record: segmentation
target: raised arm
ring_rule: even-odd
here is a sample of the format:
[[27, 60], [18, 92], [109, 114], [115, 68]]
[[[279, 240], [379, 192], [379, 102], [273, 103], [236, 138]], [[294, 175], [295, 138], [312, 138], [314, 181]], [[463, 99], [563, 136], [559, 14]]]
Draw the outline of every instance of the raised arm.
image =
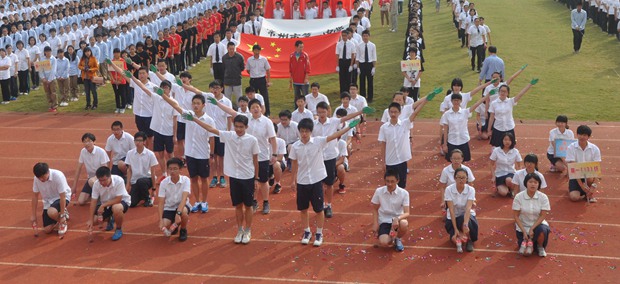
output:
[[514, 101], [515, 103], [519, 101], [528, 90], [538, 82], [538, 79], [536, 78], [534, 79], [532, 79], [528, 85], [521, 90], [517, 96], [515, 96]]
[[180, 106], [177, 101], [173, 99], [168, 95], [164, 93], [162, 96], [163, 99], [169, 104], [178, 112], [183, 115], [184, 111]]
[[220, 131], [214, 127], [198, 119], [194, 119], [194, 117], [190, 115], [187, 115], [183, 117], [183, 118], [188, 121], [192, 121], [200, 126], [206, 130], [214, 134], [219, 136], [220, 135]]
[[327, 142], [329, 142], [341, 136], [351, 129], [358, 125], [360, 121], [359, 119], [353, 121], [346, 126], [340, 130], [326, 137]]
[[225, 112], [233, 117], [237, 116], [238, 113], [233, 109], [221, 103], [217, 100], [214, 98], [207, 98], [207, 99], [209, 102], [210, 103], [217, 106]]
[[506, 85], [510, 85], [512, 81], [518, 77], [525, 69], [528, 65], [529, 64], [525, 64], [507, 80], [506, 81]]
[[344, 123], [347, 121], [357, 117], [363, 114], [371, 114], [375, 112], [375, 109], [370, 107], [364, 107], [362, 110], [348, 114], [345, 116], [340, 118], [340, 123]]
[[[414, 122], [415, 118], [419, 113], [427, 102], [432, 100], [435, 96], [443, 91], [443, 87], [439, 87], [437, 88], [436, 88], [430, 93], [426, 96], [417, 101], [412, 107], [416, 106], [413, 112], [410, 116], [409, 118], [410, 122]], [[417, 107], [416, 105], [417, 102]]]

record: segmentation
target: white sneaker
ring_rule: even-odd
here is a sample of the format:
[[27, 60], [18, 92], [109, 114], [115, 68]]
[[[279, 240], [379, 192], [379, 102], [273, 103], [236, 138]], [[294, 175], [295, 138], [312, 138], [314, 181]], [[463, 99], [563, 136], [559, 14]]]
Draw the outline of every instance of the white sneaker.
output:
[[321, 245], [323, 241], [323, 237], [322, 233], [316, 233], [315, 236], [315, 240], [313, 244], [313, 246], [317, 247], [321, 246]]
[[64, 237], [64, 236], [67, 231], [68, 227], [66, 222], [63, 222], [59, 224], [58, 234], [60, 238]]
[[544, 248], [542, 247], [538, 247], [538, 255], [541, 257], [546, 257], [547, 254]]
[[65, 107], [69, 105], [67, 102], [62, 102], [58, 105], [61, 107]]
[[251, 238], [251, 233], [252, 232], [248, 231], [244, 233], [242, 239], [242, 244], [248, 244], [250, 242]]
[[128, 109], [132, 109], [132, 105], [131, 104], [127, 104], [126, 107]]
[[120, 109], [116, 108], [118, 109], [115, 109], [114, 113], [116, 114], [120, 113]]
[[312, 235], [312, 233], [308, 231], [304, 231], [304, 232], [301, 242], [303, 245], [307, 245], [311, 239]]
[[68, 209], [66, 209], [66, 207], [64, 212], [66, 217], [65, 219], [68, 221], [70, 218], [69, 212]]
[[120, 109], [119, 112], [120, 114], [124, 114], [125, 113], [125, 109]]
[[241, 243], [244, 236], [244, 233], [241, 229], [237, 234], [234, 239], [234, 243], [238, 244]]

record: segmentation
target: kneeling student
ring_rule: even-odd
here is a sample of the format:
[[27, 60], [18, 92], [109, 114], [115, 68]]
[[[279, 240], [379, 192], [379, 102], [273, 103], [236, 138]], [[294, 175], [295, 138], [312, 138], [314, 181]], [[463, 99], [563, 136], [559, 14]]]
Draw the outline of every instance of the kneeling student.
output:
[[55, 227], [60, 223], [58, 230], [58, 235], [62, 238], [67, 230], [67, 221], [69, 217], [66, 207], [69, 203], [71, 194], [71, 189], [68, 185], [65, 175], [60, 171], [54, 169], [50, 169], [47, 163], [37, 163], [33, 168], [33, 172], [35, 176], [33, 184], [32, 210], [31, 221], [35, 230], [35, 236], [38, 236], [38, 231], [36, 217], [37, 208], [39, 195], [41, 195], [43, 203], [43, 211], [42, 215], [44, 232], [48, 234], [52, 232]]
[[[114, 229], [114, 225], [116, 222], [116, 230], [112, 237], [113, 241], [119, 240], [122, 236], [122, 227], [124, 216], [128, 209], [131, 202], [131, 197], [126, 191], [122, 177], [115, 175], [111, 175], [111, 171], [107, 166], [103, 166], [97, 169], [96, 174], [97, 179], [93, 185], [92, 192], [92, 198], [89, 212], [93, 212], [93, 218], [87, 221], [88, 230], [92, 230], [93, 223], [97, 224], [107, 220], [109, 221], [105, 231], [110, 231]], [[99, 198], [100, 204], [96, 204]]]
[[377, 232], [380, 245], [385, 247], [393, 245], [396, 251], [403, 251], [404, 249], [401, 239], [408, 231], [408, 223], [407, 219], [409, 215], [409, 193], [404, 189], [398, 186], [398, 182], [400, 178], [396, 169], [387, 169], [384, 176], [385, 186], [377, 188], [371, 200], [373, 208], [373, 231]]
[[181, 176], [180, 171], [183, 167], [183, 162], [177, 157], [167, 160], [167, 171], [169, 176], [163, 180], [160, 184], [158, 196], [159, 198], [159, 215], [160, 219], [159, 228], [161, 228], [165, 236], [175, 235], [177, 231], [177, 227], [180, 227], [179, 234], [179, 241], [183, 241], [187, 240], [187, 224], [189, 219], [190, 205], [189, 201], [190, 187], [190, 179], [186, 176]]
[[135, 134], [134, 139], [135, 148], [127, 152], [125, 163], [127, 170], [127, 179], [126, 190], [130, 193], [131, 199], [130, 207], [134, 207], [138, 205], [140, 201], [144, 201], [144, 207], [152, 207], [153, 203], [151, 199], [151, 194], [154, 195], [155, 191], [156, 178], [155, 174], [158, 164], [157, 158], [153, 152], [145, 147], [148, 138], [146, 133], [140, 131]]

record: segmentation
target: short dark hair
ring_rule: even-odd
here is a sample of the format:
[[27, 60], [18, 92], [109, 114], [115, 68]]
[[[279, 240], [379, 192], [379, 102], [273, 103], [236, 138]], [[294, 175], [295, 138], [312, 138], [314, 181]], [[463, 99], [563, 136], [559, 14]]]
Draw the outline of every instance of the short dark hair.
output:
[[238, 98], [237, 102], [239, 102], [243, 101], [247, 103], [249, 103], [249, 98], [246, 96], [242, 96]]
[[[497, 53], [497, 47], [495, 46], [490, 46], [488, 50], [490, 53]], [[483, 19], [482, 17], [481, 19]]]
[[256, 99], [251, 99], [248, 104], [248, 108], [250, 108], [255, 104], [259, 104], [257, 105], [262, 106], [260, 101], [259, 100], [255, 98]]
[[244, 124], [246, 127], [248, 124], [248, 118], [244, 115], [238, 115], [233, 119], [233, 123], [237, 123], [238, 122]]
[[462, 102], [462, 95], [460, 94], [452, 94], [451, 96], [451, 100], [461, 100]]
[[180, 73], [179, 77], [183, 78], [183, 77], [187, 78], [191, 80], [192, 78], [192, 77], [191, 73], [187, 72], [188, 71], [184, 71]]
[[468, 173], [464, 168], [460, 167], [461, 168], [456, 169], [454, 173], [454, 176], [456, 179], [456, 175], [460, 172], [464, 172], [468, 178]]
[[192, 101], [196, 99], [199, 99], [203, 105], [204, 104], [205, 104], [206, 101], [204, 96], [201, 94], [197, 94], [192, 97]]
[[166, 162], [166, 167], [168, 167], [175, 164], [179, 166], [179, 168], [183, 168], [184, 166], [184, 165], [183, 161], [179, 158], [175, 157], [171, 158]]
[[251, 92], [255, 93], [256, 92], [255, 88], [251, 87], [253, 86], [249, 86], [245, 88], [245, 92], [246, 94]]
[[160, 88], [163, 88], [165, 86], [169, 88], [172, 88], [172, 86], [171, 82], [167, 80], [163, 80], [160, 84]]
[[393, 169], [389, 168], [391, 169], [386, 169], [384, 176], [384, 179], [391, 176], [391, 177], [395, 177], [397, 181], [401, 179], [400, 178], [397, 170]]
[[585, 125], [580, 125], [577, 129], [577, 134], [580, 135], [584, 135], [591, 136], [592, 132], [591, 128], [589, 126]]
[[348, 86], [350, 87], [354, 87], [358, 89], [359, 89], [359, 87], [356, 83], [352, 83]]
[[345, 91], [346, 92], [342, 92], [340, 95], [340, 99], [347, 98], [351, 99], [350, 93]]
[[215, 87], [216, 86], [223, 87], [223, 83], [218, 79], [217, 79], [213, 81], [209, 84], [209, 88]]
[[91, 133], [87, 133], [83, 134], [83, 135], [81, 139], [82, 142], [84, 142], [84, 140], [89, 139], [94, 142], [96, 139], [95, 135]]
[[464, 156], [464, 154], [462, 150], [458, 149], [453, 149], [450, 153], [450, 159], [452, 159], [452, 156], [457, 153], [461, 155], [463, 158]]
[[313, 82], [314, 83], [311, 83], [310, 87], [313, 88], [311, 87], [316, 87], [320, 89], [320, 84], [317, 82]]
[[510, 149], [514, 149], [516, 145], [516, 139], [514, 135], [510, 132], [505, 132], [502, 136], [502, 146], [499, 148], [503, 148], [503, 140], [505, 137], [509, 137], [511, 141]]
[[313, 131], [314, 123], [312, 119], [308, 118], [305, 118], [301, 120], [300, 121], [298, 124], [298, 130], [300, 131], [303, 129], [308, 130], [311, 132]]
[[278, 117], [280, 118], [283, 117], [287, 117], [289, 119], [291, 119], [292, 115], [292, 114], [289, 110], [283, 110], [279, 113]]
[[399, 111], [397, 112], [401, 112], [401, 105], [399, 103], [393, 102], [391, 103], [390, 104], [388, 108], [388, 110], [392, 108], [395, 108]]
[[234, 47], [235, 45], [235, 43], [231, 41], [227, 43], [227, 47], [232, 46]]
[[122, 122], [117, 120], [118, 121], [114, 121], [111, 126], [111, 128], [116, 127], [114, 126], [119, 126], [122, 130], [123, 126]]
[[463, 81], [459, 78], [454, 78], [451, 83], [451, 87], [454, 86], [460, 86], [462, 90], [463, 86]]
[[538, 159], [537, 155], [533, 153], [528, 153], [524, 158], [524, 163], [528, 163], [526, 162], [533, 163], [535, 165], [535, 169], [538, 170]]
[[305, 96], [301, 95], [303, 96], [297, 96], [295, 100], [295, 101], [300, 100], [304, 100], [302, 101], [306, 102], [306, 100]]
[[301, 40], [297, 40], [295, 43], [295, 47], [297, 47], [302, 44], [303, 44], [303, 41]]
[[362, 36], [366, 34], [370, 36], [370, 31], [369, 30], [366, 30], [362, 31], [362, 35], [361, 33]]
[[323, 102], [319, 102], [316, 106], [317, 111], [319, 108], [327, 110], [329, 109], [329, 105], [326, 102], [322, 101]]
[[533, 173], [528, 173], [524, 178], [523, 183], [526, 188], [527, 188], [527, 183], [530, 179], [534, 179], [538, 182], [538, 186], [537, 190], [540, 190], [542, 181], [540, 177], [535, 172]]
[[338, 108], [340, 109], [336, 110], [336, 116], [339, 117], [343, 117], [347, 116], [348, 113], [346, 109], [342, 108]]
[[35, 164], [33, 168], [33, 172], [36, 177], [39, 178], [48, 173], [49, 171], [49, 167], [47, 163], [41, 162], [39, 162]]
[[148, 138], [147, 134], [146, 133], [142, 131], [137, 131], [139, 132], [136, 132], [134, 136], [134, 141], [137, 138], [142, 138], [143, 140], [147, 140]]
[[99, 178], [106, 177], [110, 177], [111, 175], [111, 169], [106, 166], [100, 166], [96, 171], [96, 177]]

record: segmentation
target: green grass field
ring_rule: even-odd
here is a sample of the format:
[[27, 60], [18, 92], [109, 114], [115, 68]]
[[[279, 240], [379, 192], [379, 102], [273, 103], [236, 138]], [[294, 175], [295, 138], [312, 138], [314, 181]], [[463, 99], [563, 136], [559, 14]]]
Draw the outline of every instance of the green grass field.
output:
[[[515, 119], [553, 119], [560, 113], [568, 115], [570, 119], [594, 121], [619, 121], [620, 117], [615, 109], [614, 96], [620, 95], [620, 42], [602, 32], [589, 21], [581, 53], [576, 55], [572, 53], [572, 34], [570, 28], [570, 11], [558, 3], [551, 0], [477, 0], [476, 5], [479, 15], [484, 16], [492, 31], [492, 43], [498, 47], [498, 55], [506, 62], [506, 73], [510, 75], [524, 64], [529, 64], [528, 69], [512, 84], [514, 95], [532, 78], [537, 77], [541, 80], [523, 99], [515, 109]], [[437, 86], [448, 88], [451, 80], [456, 77], [463, 78], [466, 92], [477, 86], [478, 74], [470, 70], [466, 49], [461, 49], [451, 20], [450, 11], [443, 0], [440, 13], [435, 13], [434, 1], [424, 0], [424, 32], [426, 44], [425, 57], [425, 72], [422, 77], [422, 96]], [[405, 14], [399, 18], [399, 31], [393, 34], [380, 25], [380, 16], [377, 11], [371, 18], [373, 24], [371, 41], [377, 44], [379, 60], [375, 80], [375, 99], [372, 105], [381, 112], [389, 103], [392, 93], [400, 88], [403, 80], [399, 67], [404, 45]], [[33, 112], [43, 112], [47, 110], [46, 100], [41, 89], [8, 105], [0, 106], [0, 111]], [[291, 107], [292, 101], [287, 79], [276, 79], [270, 90], [270, 95], [272, 114]], [[329, 96], [333, 104], [338, 104], [338, 79], [335, 73], [310, 78], [321, 84], [321, 92]], [[193, 85], [205, 90], [212, 79], [208, 66], [203, 62], [190, 71], [194, 78]], [[99, 107], [96, 113], [112, 113], [115, 107], [113, 93], [109, 85], [99, 89]], [[439, 118], [438, 105], [441, 101], [437, 99], [425, 107], [420, 117]], [[60, 108], [58, 112], [84, 112], [85, 99], [81, 96], [80, 101], [64, 108]], [[248, 84], [248, 79], [244, 78], [244, 86]], [[131, 115], [130, 111], [124, 115]]]

